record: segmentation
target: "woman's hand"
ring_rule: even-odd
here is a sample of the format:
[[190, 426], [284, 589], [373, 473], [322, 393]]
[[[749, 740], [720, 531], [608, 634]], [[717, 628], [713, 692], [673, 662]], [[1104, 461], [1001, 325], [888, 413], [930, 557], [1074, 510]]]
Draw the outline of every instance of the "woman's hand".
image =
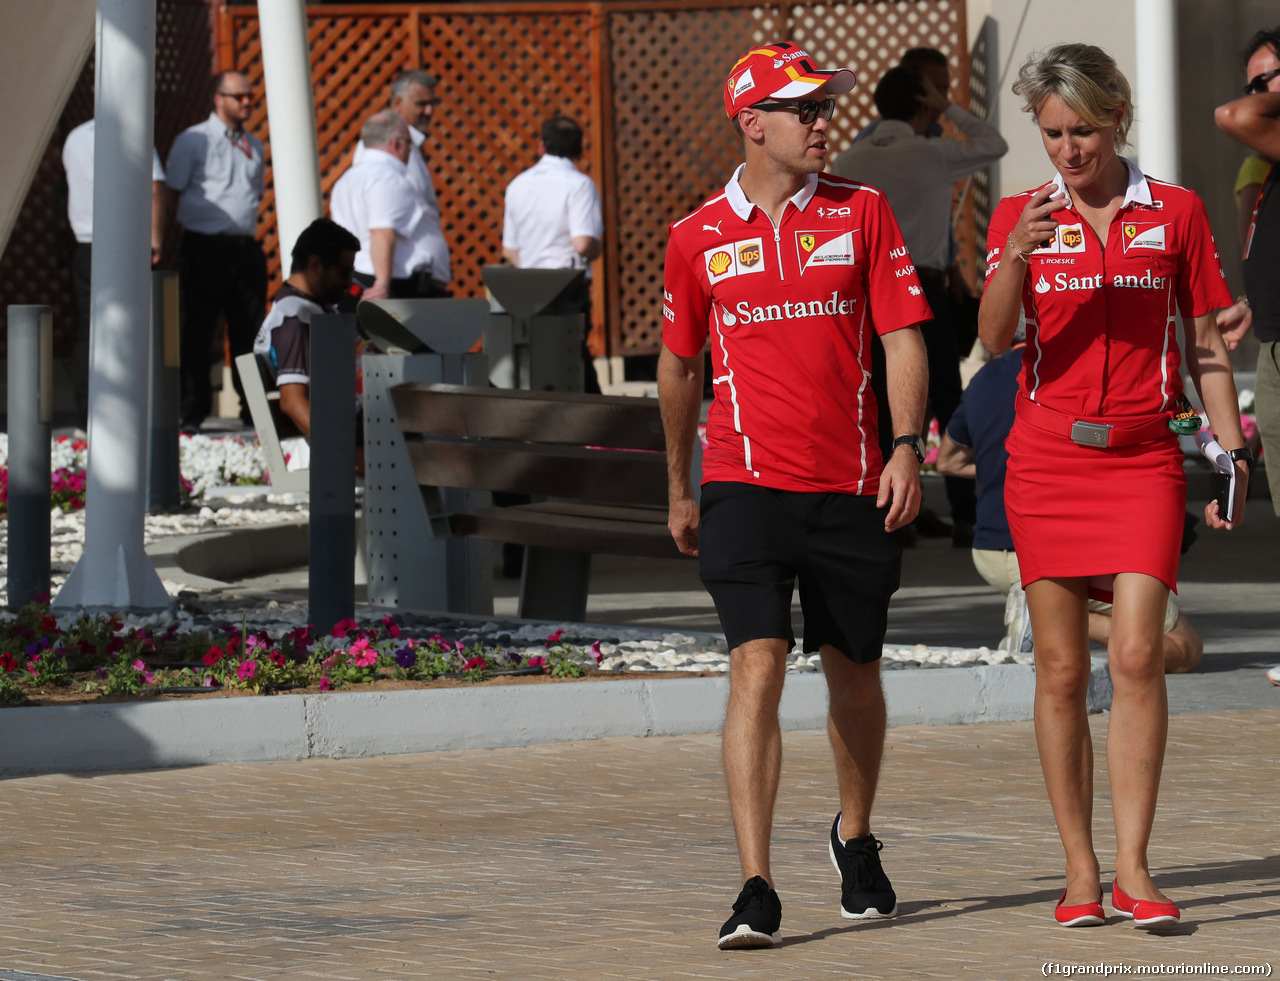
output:
[[1233, 519], [1229, 522], [1220, 515], [1218, 500], [1213, 500], [1206, 506], [1205, 513], [1206, 524], [1211, 528], [1217, 530], [1232, 530], [1239, 526], [1243, 520], [1250, 470], [1249, 465], [1240, 460], [1235, 462], [1236, 480], [1234, 497], [1232, 507]]
[[1066, 206], [1067, 200], [1066, 196], [1056, 195], [1051, 185], [1036, 192], [1024, 208], [1007, 242], [1007, 248], [1029, 255], [1042, 246], [1052, 241], [1057, 232], [1057, 223], [1049, 217]]

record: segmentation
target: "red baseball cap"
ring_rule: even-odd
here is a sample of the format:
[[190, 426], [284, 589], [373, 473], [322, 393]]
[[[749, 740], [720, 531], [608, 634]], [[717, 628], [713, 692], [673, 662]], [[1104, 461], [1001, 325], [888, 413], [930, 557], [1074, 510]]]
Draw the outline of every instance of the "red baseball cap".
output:
[[856, 76], [852, 70], [845, 68], [819, 70], [815, 68], [808, 53], [793, 42], [778, 42], [754, 47], [737, 60], [726, 80], [724, 96], [727, 115], [732, 118], [742, 109], [768, 99], [797, 99], [811, 94], [825, 86], [826, 95], [839, 95], [849, 92], [856, 85]]

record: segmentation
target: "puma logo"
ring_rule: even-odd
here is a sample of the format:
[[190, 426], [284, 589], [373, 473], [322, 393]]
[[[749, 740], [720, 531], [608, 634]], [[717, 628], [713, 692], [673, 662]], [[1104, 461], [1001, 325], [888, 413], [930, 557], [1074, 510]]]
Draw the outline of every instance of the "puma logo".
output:
[[723, 219], [719, 222], [717, 222], [715, 226], [704, 224], [702, 227], [703, 230], [712, 231], [718, 234], [722, 234], [719, 227], [722, 223]]

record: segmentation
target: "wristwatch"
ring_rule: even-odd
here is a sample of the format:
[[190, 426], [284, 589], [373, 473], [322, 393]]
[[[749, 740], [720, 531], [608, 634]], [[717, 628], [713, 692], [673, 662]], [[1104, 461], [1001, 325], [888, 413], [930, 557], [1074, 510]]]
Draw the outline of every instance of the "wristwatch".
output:
[[1244, 461], [1251, 471], [1254, 461], [1254, 456], [1252, 450], [1247, 447], [1242, 447], [1229, 451], [1228, 455], [1233, 462]]
[[910, 445], [914, 452], [918, 462], [922, 464], [925, 459], [921, 440], [918, 435], [903, 435], [895, 438], [892, 444], [891, 451], [896, 451], [897, 447], [904, 445]]

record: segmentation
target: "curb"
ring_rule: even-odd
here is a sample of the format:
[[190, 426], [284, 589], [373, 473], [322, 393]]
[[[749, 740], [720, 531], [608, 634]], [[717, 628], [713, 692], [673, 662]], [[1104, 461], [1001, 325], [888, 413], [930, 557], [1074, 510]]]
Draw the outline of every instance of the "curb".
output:
[[146, 546], [145, 551], [152, 560], [158, 574], [167, 579], [205, 589], [227, 588], [230, 581], [306, 564], [309, 556], [309, 521], [305, 518], [292, 521], [240, 527], [159, 539]]
[[[0, 776], [148, 769], [222, 763], [365, 757], [466, 749], [492, 749], [622, 736], [643, 737], [719, 732], [728, 693], [727, 677], [577, 682], [558, 684], [342, 693], [15, 708], [0, 710]], [[890, 725], [947, 725], [1031, 719], [1036, 673], [1031, 665], [986, 665], [969, 668], [905, 669], [882, 673]], [[783, 730], [816, 729], [826, 726], [826, 683], [819, 672], [789, 675], [779, 711]], [[1110, 707], [1112, 689], [1104, 658], [1092, 658], [1087, 710], [1095, 714]]]

